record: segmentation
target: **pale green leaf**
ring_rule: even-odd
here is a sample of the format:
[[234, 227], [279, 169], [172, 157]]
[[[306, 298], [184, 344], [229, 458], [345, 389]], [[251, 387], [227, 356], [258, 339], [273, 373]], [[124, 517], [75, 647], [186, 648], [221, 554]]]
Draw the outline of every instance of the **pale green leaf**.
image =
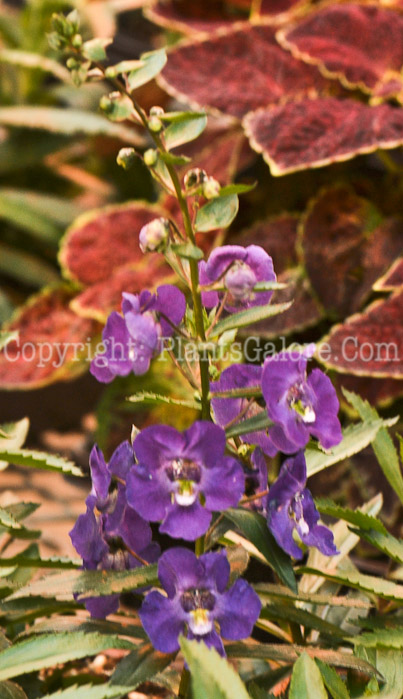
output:
[[363, 633], [350, 640], [355, 644], [368, 647], [385, 647], [399, 649], [403, 649], [403, 629], [396, 629], [390, 628], [386, 630], [378, 630], [373, 632]]
[[89, 685], [88, 684], [77, 686], [78, 685], [71, 686], [66, 689], [55, 692], [50, 694], [44, 695], [43, 699], [112, 699], [123, 696], [127, 694], [127, 689], [124, 687], [112, 686], [105, 684]]
[[40, 70], [51, 74], [63, 82], [70, 83], [70, 76], [69, 71], [56, 61], [40, 54], [14, 49], [0, 49], [0, 62], [1, 62], [26, 68]]
[[49, 263], [43, 260], [40, 256], [32, 254], [5, 244], [0, 242], [0, 272], [3, 272], [6, 276], [23, 283], [40, 288], [45, 284], [51, 284], [55, 283], [59, 280], [59, 276], [55, 268]]
[[[16, 422], [7, 423], [0, 425], [0, 451], [4, 449], [19, 449], [25, 441], [29, 430], [29, 419], [26, 417]], [[18, 331], [12, 331], [1, 335], [8, 336], [8, 342], [6, 339], [6, 344], [10, 341], [14, 340], [18, 338]], [[0, 461], [0, 471], [7, 467], [8, 463], [7, 461]], [[0, 341], [0, 349], [1, 347], [1, 339]]]
[[105, 60], [107, 56], [106, 53], [105, 48], [112, 43], [113, 39], [107, 38], [101, 38], [97, 37], [97, 38], [92, 39], [85, 42], [82, 47], [82, 52], [85, 58], [91, 61], [101, 61]]
[[315, 498], [315, 503], [318, 510], [321, 514], [327, 515], [338, 519], [342, 519], [364, 530], [374, 530], [385, 535], [388, 533], [383, 524], [380, 520], [360, 510], [361, 509], [354, 510], [340, 506], [328, 499], [324, 498]]
[[361, 590], [367, 593], [376, 595], [383, 598], [392, 600], [396, 602], [403, 603], [403, 586], [377, 577], [363, 574], [353, 570], [347, 572], [340, 570], [334, 573], [327, 571], [318, 570], [316, 568], [302, 567], [298, 570], [299, 573], [310, 574], [323, 577], [339, 584]]
[[82, 477], [84, 476], [83, 472], [71, 461], [59, 456], [33, 450], [23, 449], [6, 449], [0, 445], [0, 460], [6, 461], [15, 465], [52, 471], [57, 471], [66, 474]]
[[245, 687], [240, 678], [228, 661], [220, 656], [215, 649], [209, 648], [202, 642], [190, 641], [182, 637], [180, 641], [181, 648], [191, 672], [191, 676], [193, 695], [194, 699], [239, 699], [250, 699]]
[[242, 420], [238, 423], [226, 429], [227, 438], [232, 438], [232, 437], [266, 429], [273, 424], [265, 410], [263, 410], [253, 417]]
[[0, 679], [9, 679], [27, 673], [96, 654], [112, 648], [123, 649], [133, 649], [133, 643], [121, 638], [111, 635], [104, 635], [97, 633], [70, 632], [63, 634], [47, 634], [36, 636], [15, 644], [0, 652]]
[[128, 76], [128, 81], [130, 90], [134, 90], [147, 83], [158, 75], [166, 64], [167, 58], [165, 49], [161, 49], [154, 51], [145, 53], [140, 56], [141, 65], [130, 72]]
[[[0, 558], [0, 568], [10, 566], [14, 566], [34, 568], [59, 569], [65, 569], [69, 570], [78, 568], [82, 565], [82, 561], [79, 559], [73, 560], [67, 557], [61, 557], [39, 558], [35, 559], [26, 557], [22, 554], [18, 554], [12, 557], [4, 558]], [[38, 532], [33, 533], [37, 535], [33, 537], [30, 536], [26, 538], [37, 538]], [[25, 530], [29, 534], [30, 530]], [[0, 520], [1, 518], [1, 510], [0, 512]], [[18, 537], [22, 539], [26, 537]], [[14, 535], [14, 532], [10, 532]]]
[[171, 249], [180, 257], [186, 259], [190, 259], [199, 260], [203, 259], [204, 255], [203, 251], [198, 247], [189, 242], [185, 244], [172, 244]]
[[232, 314], [217, 323], [211, 334], [214, 338], [215, 337], [231, 329], [236, 328], [245, 327], [260, 321], [277, 315], [286, 311], [292, 305], [292, 301], [287, 303], [275, 304], [268, 304], [260, 306], [256, 306], [240, 312]]
[[112, 78], [116, 77], [121, 74], [130, 72], [131, 71], [140, 68], [144, 65], [142, 61], [133, 59], [135, 60], [125, 60], [118, 63], [112, 66], [108, 66], [105, 71], [105, 76], [108, 78]]
[[154, 392], [143, 391], [126, 398], [127, 401], [135, 403], [164, 404], [180, 406], [200, 410], [200, 405], [194, 401], [190, 401], [154, 393]]
[[188, 113], [187, 117], [179, 120], [171, 120], [171, 122], [164, 132], [164, 138], [167, 149], [170, 150], [184, 144], [194, 140], [203, 132], [207, 124], [207, 118], [205, 114], [195, 113]]
[[198, 232], [207, 232], [221, 228], [225, 228], [229, 226], [237, 214], [239, 206], [238, 196], [234, 194], [229, 196], [217, 197], [211, 200], [200, 209], [197, 212], [195, 223], [195, 230]]
[[252, 190], [257, 186], [257, 181], [252, 184], [248, 185], [250, 184], [235, 183], [221, 187], [220, 191], [219, 196], [227, 196], [233, 194], [242, 194], [247, 193]]
[[360, 537], [380, 550], [398, 563], [403, 564], [403, 540], [396, 538], [388, 532], [384, 533], [372, 530], [353, 529], [352, 531]]
[[327, 699], [327, 695], [320, 672], [314, 661], [307, 653], [303, 653], [295, 663], [291, 679], [289, 695], [289, 699]]
[[110, 686], [125, 686], [128, 691], [132, 690], [142, 683], [153, 678], [157, 673], [162, 671], [171, 663], [176, 654], [167, 654], [158, 652], [149, 644], [145, 644], [130, 653], [120, 661], [111, 677], [110, 682]]
[[323, 681], [330, 694], [333, 699], [350, 699], [350, 695], [344, 682], [334, 669], [319, 659], [316, 659], [315, 661], [321, 673]]

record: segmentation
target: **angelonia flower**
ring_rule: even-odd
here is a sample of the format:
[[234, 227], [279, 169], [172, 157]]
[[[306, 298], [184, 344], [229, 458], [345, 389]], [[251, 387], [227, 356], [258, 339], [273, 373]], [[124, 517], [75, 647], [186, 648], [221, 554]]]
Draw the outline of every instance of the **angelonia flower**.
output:
[[[221, 655], [225, 655], [220, 635], [230, 640], [240, 640], [249, 637], [260, 612], [261, 605], [258, 595], [245, 580], [239, 579], [227, 590], [230, 568], [225, 552], [203, 554], [198, 559], [192, 551], [179, 547], [168, 550], [160, 557], [158, 565], [158, 576], [166, 596], [157, 591], [150, 591], [145, 598], [139, 613], [140, 619], [154, 647], [161, 652], [170, 653], [179, 650], [178, 637], [186, 632], [187, 638], [205, 642], [210, 647], [214, 647]], [[220, 634], [216, 631], [216, 624], [220, 625]]]
[[[83, 560], [83, 569], [122, 570], [138, 567], [140, 563], [138, 559], [130, 553], [130, 549], [149, 562], [157, 560], [160, 550], [158, 544], [152, 543], [152, 534], [150, 525], [135, 512], [126, 502], [125, 486], [119, 481], [125, 479], [134, 462], [133, 450], [129, 442], [125, 441], [118, 446], [107, 465], [100, 449], [95, 444], [90, 455], [90, 462], [92, 489], [86, 500], [86, 513], [79, 516], [70, 534], [73, 545]], [[119, 595], [97, 597], [84, 599], [86, 607], [93, 617], [103, 618], [119, 609]]]
[[134, 440], [133, 447], [138, 462], [131, 469], [127, 478], [127, 502], [147, 521], [161, 521], [160, 531], [173, 537], [193, 541], [207, 531], [214, 511], [220, 511], [237, 505], [244, 492], [245, 479], [242, 467], [236, 459], [225, 455], [226, 440], [225, 433], [219, 426], [207, 421], [196, 421], [190, 428], [182, 433], [167, 425], [152, 425], [142, 430]]
[[137, 295], [123, 292], [122, 305], [122, 315], [114, 310], [108, 317], [102, 336], [105, 351], [97, 355], [91, 363], [90, 370], [97, 380], [104, 383], [110, 383], [115, 376], [125, 376], [132, 372], [136, 375], [144, 375], [148, 370], [152, 359], [162, 352], [163, 346], [163, 337], [170, 337], [174, 331], [172, 325], [177, 325], [182, 321], [186, 308], [186, 300], [181, 291], [172, 285], [162, 285], [157, 288], [157, 292], [153, 294], [146, 290]]
[[217, 283], [223, 290], [216, 291], [202, 290], [202, 299], [205, 306], [211, 308], [217, 305], [225, 297], [224, 308], [229, 312], [234, 312], [250, 308], [250, 307], [269, 304], [273, 291], [254, 291], [255, 286], [259, 283], [276, 281], [276, 276], [274, 272], [272, 259], [262, 247], [254, 245], [245, 247], [234, 245], [229, 245], [216, 248], [211, 254], [207, 262], [203, 261], [199, 262], [199, 269], [200, 285], [205, 287]]
[[334, 543], [333, 534], [326, 526], [318, 524], [319, 515], [310, 492], [306, 487], [307, 473], [304, 454], [301, 450], [295, 457], [288, 458], [283, 464], [278, 478], [270, 488], [267, 500], [267, 518], [268, 526], [280, 547], [290, 555], [297, 559], [302, 558], [303, 553], [294, 540], [293, 534], [295, 528], [302, 542], [306, 545], [315, 547], [324, 555], [331, 556], [339, 553]]
[[335, 390], [329, 378], [319, 369], [315, 369], [307, 376], [307, 361], [314, 353], [315, 345], [309, 345], [302, 353], [285, 351], [267, 359], [264, 364], [262, 375], [262, 391], [267, 407], [268, 416], [275, 424], [269, 428], [269, 437], [275, 448], [287, 454], [294, 453], [306, 446], [311, 435], [318, 439], [323, 448], [328, 449], [338, 444], [342, 438], [341, 427], [338, 417], [339, 404]]
[[[247, 474], [246, 481], [246, 495], [251, 496], [268, 490], [268, 473], [266, 461], [264, 453], [260, 447], [256, 447], [251, 456], [251, 462], [253, 469]], [[267, 513], [268, 493], [262, 497], [257, 498], [246, 505], [247, 507], [264, 515], [268, 514]]]
[[170, 225], [169, 220], [162, 218], [156, 218], [142, 227], [139, 236], [139, 244], [143, 253], [148, 252], [163, 251], [168, 243], [170, 231]]

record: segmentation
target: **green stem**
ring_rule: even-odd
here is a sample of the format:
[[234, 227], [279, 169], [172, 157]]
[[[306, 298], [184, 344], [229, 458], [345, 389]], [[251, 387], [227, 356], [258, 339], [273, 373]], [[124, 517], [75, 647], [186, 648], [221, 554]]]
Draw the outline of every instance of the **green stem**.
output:
[[178, 697], [181, 699], [185, 699], [188, 695], [189, 687], [190, 675], [189, 670], [188, 670], [184, 667], [182, 671], [182, 675], [181, 676], [179, 689], [178, 693]]

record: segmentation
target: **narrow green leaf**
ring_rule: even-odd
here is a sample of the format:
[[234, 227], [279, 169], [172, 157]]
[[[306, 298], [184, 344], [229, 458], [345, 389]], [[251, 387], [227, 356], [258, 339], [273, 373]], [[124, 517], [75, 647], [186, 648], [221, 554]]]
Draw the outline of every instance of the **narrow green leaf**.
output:
[[200, 410], [200, 405], [195, 401], [190, 401], [171, 397], [146, 391], [143, 391], [129, 396], [126, 400], [130, 402], [137, 403], [142, 402], [152, 404], [164, 404], [180, 406]]
[[0, 246], [0, 272], [3, 272], [6, 276], [25, 284], [39, 288], [46, 284], [53, 284], [59, 280], [59, 276], [55, 268], [50, 264], [37, 255], [29, 253], [14, 247], [1, 243]]
[[171, 153], [167, 152], [159, 152], [159, 157], [164, 163], [173, 165], [178, 166], [183, 166], [191, 162], [191, 159], [186, 156], [180, 155], [175, 155]]
[[[82, 564], [81, 560], [73, 560], [66, 557], [52, 557], [43, 559], [41, 558], [34, 559], [30, 558], [26, 558], [23, 554], [19, 554], [12, 557], [0, 559], [0, 567], [14, 566], [34, 568], [61, 569], [78, 569]], [[36, 537], [28, 536], [27, 538], [38, 538]], [[37, 535], [41, 532], [33, 532]], [[29, 530], [25, 530], [30, 534]]]
[[397, 562], [403, 565], [403, 540], [395, 538], [395, 537], [387, 532], [383, 533], [375, 530], [367, 530], [357, 529], [353, 528], [352, 531], [370, 544], [371, 544]]
[[289, 695], [289, 699], [328, 699], [327, 695], [320, 672], [313, 659], [307, 653], [303, 653], [295, 663], [291, 679]]
[[319, 570], [315, 568], [305, 567], [300, 567], [297, 572], [299, 573], [310, 574], [322, 577], [339, 584], [361, 590], [367, 593], [373, 594], [383, 598], [392, 600], [396, 602], [403, 603], [403, 586], [390, 581], [360, 573], [357, 571], [346, 571], [339, 570], [335, 573]]
[[101, 619], [70, 615], [68, 616], [55, 616], [37, 621], [34, 626], [29, 626], [26, 631], [19, 635], [18, 640], [24, 637], [40, 633], [61, 633], [82, 631], [88, 633], [98, 632], [104, 634], [113, 634], [127, 637], [127, 636], [145, 640], [147, 636], [140, 622], [136, 625], [132, 624], [124, 624]]
[[292, 305], [292, 301], [287, 303], [277, 304], [267, 304], [263, 306], [255, 306], [249, 309], [228, 316], [224, 319], [219, 321], [212, 332], [212, 337], [215, 337], [231, 329], [236, 328], [245, 327], [260, 321], [277, 315], [286, 311]]
[[70, 76], [69, 71], [58, 62], [50, 58], [37, 53], [33, 53], [14, 49], [1, 49], [0, 54], [0, 62], [6, 63], [12, 65], [20, 66], [26, 68], [40, 70], [49, 73], [53, 75], [63, 82], [70, 83]]
[[203, 132], [207, 124], [207, 118], [205, 114], [195, 113], [188, 113], [187, 116], [177, 120], [171, 120], [171, 122], [164, 132], [165, 143], [168, 150], [170, 150], [184, 144], [194, 140]]
[[211, 391], [210, 396], [212, 398], [240, 398], [258, 397], [262, 396], [262, 390], [260, 385], [255, 387], [249, 387], [218, 391]]
[[133, 643], [112, 635], [104, 635], [97, 633], [70, 632], [65, 634], [47, 634], [36, 636], [15, 644], [0, 652], [0, 679], [9, 679], [27, 673], [96, 654], [112, 648], [133, 650]]
[[121, 140], [127, 144], [141, 146], [144, 142], [143, 138], [137, 131], [122, 125], [112, 123], [101, 115], [79, 110], [50, 107], [28, 106], [12, 106], [0, 108], [0, 124], [12, 127], [38, 129], [70, 135], [81, 134], [92, 136], [100, 134]]
[[237, 194], [216, 197], [203, 206], [197, 213], [195, 223], [195, 230], [198, 232], [207, 232], [221, 228], [225, 228], [229, 226], [234, 219], [238, 211], [239, 205]]
[[171, 248], [178, 256], [183, 258], [188, 259], [200, 260], [204, 258], [204, 252], [198, 247], [189, 242], [184, 244], [172, 244]]
[[84, 477], [83, 473], [73, 462], [61, 457], [43, 452], [24, 449], [5, 449], [0, 447], [0, 460], [20, 466], [43, 469], [43, 470], [56, 471], [66, 474], [70, 474], [75, 476]]
[[97, 38], [92, 39], [85, 42], [82, 47], [82, 52], [85, 57], [91, 61], [101, 61], [105, 60], [107, 56], [105, 48], [112, 43], [113, 39], [107, 38], [101, 38], [97, 37]]
[[388, 629], [386, 630], [380, 630], [369, 633], [363, 633], [356, 637], [352, 638], [352, 642], [357, 645], [360, 645], [368, 648], [373, 647], [385, 647], [399, 649], [403, 649], [403, 629]]
[[7, 681], [3, 682], [0, 682], [0, 699], [27, 699], [25, 692], [16, 684], [12, 682]]
[[387, 535], [388, 533], [383, 524], [379, 519], [361, 511], [359, 509], [354, 510], [340, 506], [328, 499], [324, 498], [315, 498], [315, 503], [318, 510], [321, 514], [331, 516], [337, 519], [342, 519], [366, 531], [374, 530], [382, 534]]
[[129, 72], [128, 81], [130, 90], [133, 90], [147, 83], [159, 74], [165, 65], [167, 60], [166, 52], [165, 49], [161, 49], [154, 51], [145, 53], [140, 56], [140, 58], [142, 65]]
[[316, 630], [324, 634], [337, 638], [345, 638], [346, 634], [339, 627], [304, 609], [290, 606], [270, 605], [266, 605], [261, 612], [261, 618], [271, 620], [282, 620], [294, 622], [307, 628]]
[[54, 597], [55, 599], [68, 600], [72, 599], [75, 595], [79, 595], [81, 599], [90, 596], [102, 596], [120, 593], [152, 585], [158, 584], [157, 565], [150, 565], [139, 568], [122, 571], [74, 571], [53, 575], [48, 575], [41, 579], [37, 580], [18, 590], [10, 599], [16, 599], [28, 596]]
[[257, 182], [252, 183], [254, 184], [247, 185], [249, 184], [236, 183], [224, 186], [220, 190], [219, 196], [226, 196], [234, 194], [243, 194], [248, 192], [256, 188]]
[[[30, 423], [28, 418], [24, 418], [16, 422], [11, 422], [0, 425], [0, 450], [5, 449], [19, 449], [24, 443], [28, 433]], [[18, 332], [13, 331], [8, 333], [4, 333], [4, 335], [9, 336], [9, 342], [18, 338]], [[7, 467], [8, 462], [4, 461], [0, 461], [0, 471]], [[1, 347], [1, 339], [0, 341], [0, 349]]]
[[149, 644], [145, 644], [130, 653], [120, 661], [111, 677], [110, 682], [110, 686], [125, 686], [127, 691], [133, 690], [140, 684], [153, 678], [159, 672], [161, 672], [174, 660], [175, 654], [166, 654], [158, 652]]
[[[384, 474], [390, 484], [403, 504], [403, 478], [400, 466], [398, 455], [392, 439], [385, 427], [382, 427], [378, 432], [375, 439], [372, 444], [373, 449]], [[362, 420], [374, 420], [379, 419], [379, 415], [376, 410], [368, 402], [357, 395], [342, 388], [344, 395], [360, 416]]]
[[227, 439], [228, 438], [266, 429], [273, 424], [269, 418], [266, 411], [262, 410], [259, 414], [241, 421], [226, 430]]
[[324, 683], [333, 699], [350, 699], [350, 695], [345, 684], [336, 671], [331, 667], [319, 659], [314, 659], [320, 671]]
[[226, 511], [226, 515], [240, 530], [243, 534], [259, 551], [265, 558], [283, 583], [296, 593], [297, 591], [297, 585], [290, 558], [276, 543], [267, 526], [265, 518], [258, 513], [241, 508], [231, 508]]
[[191, 673], [192, 689], [194, 699], [246, 699], [250, 699], [245, 687], [240, 678], [228, 661], [220, 656], [215, 649], [209, 648], [202, 642], [190, 641], [182, 637], [180, 641], [181, 648]]
[[129, 73], [129, 72], [143, 67], [144, 63], [139, 60], [124, 60], [112, 66], [108, 66], [105, 71], [105, 78], [113, 78], [123, 73]]
[[124, 696], [128, 693], [126, 687], [112, 687], [107, 684], [91, 685], [78, 685], [71, 686], [66, 689], [50, 694], [45, 695], [42, 699], [111, 699]]
[[264, 600], [266, 597], [270, 599], [273, 598], [288, 599], [305, 602], [317, 605], [353, 608], [368, 610], [374, 605], [369, 602], [355, 597], [343, 595], [339, 596], [328, 594], [324, 594], [299, 591], [295, 593], [288, 588], [276, 584], [264, 583], [254, 584], [254, 588], [259, 595]]
[[[22, 525], [15, 519], [9, 511], [1, 507], [0, 508], [0, 524], [5, 527], [9, 529], [21, 529]], [[0, 563], [1, 566], [1, 560]]]
[[341, 442], [331, 449], [330, 453], [325, 453], [317, 448], [310, 446], [306, 447], [305, 456], [306, 460], [308, 477], [361, 451], [373, 441], [381, 427], [394, 425], [397, 419], [394, 418], [386, 420], [372, 420], [348, 426], [343, 432], [343, 438]]

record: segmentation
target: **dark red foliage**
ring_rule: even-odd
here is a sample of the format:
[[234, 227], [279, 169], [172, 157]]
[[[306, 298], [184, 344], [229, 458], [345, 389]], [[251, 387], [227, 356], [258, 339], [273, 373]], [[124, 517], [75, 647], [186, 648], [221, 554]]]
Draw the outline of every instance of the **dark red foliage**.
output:
[[399, 288], [403, 286], [403, 258], [401, 257], [394, 262], [384, 276], [377, 280], [373, 288], [377, 291], [392, 291]]
[[403, 16], [392, 11], [372, 4], [344, 3], [328, 5], [305, 17], [296, 26], [284, 28], [277, 37], [284, 47], [289, 48], [296, 57], [318, 65], [326, 75], [340, 78], [344, 85], [352, 87], [359, 87], [365, 91], [371, 91], [386, 96], [400, 93], [403, 86], [400, 70], [403, 64]]
[[372, 203], [358, 196], [347, 186], [341, 185], [325, 191], [310, 205], [303, 226], [302, 244], [305, 264], [312, 286], [321, 304], [330, 312], [343, 317], [359, 309], [371, 291], [373, 283], [401, 252], [403, 248], [403, 221], [399, 219], [389, 219], [378, 225], [379, 216]]
[[363, 313], [354, 315], [343, 323], [334, 327], [329, 336], [323, 341], [329, 343], [330, 351], [330, 356], [324, 363], [328, 366], [345, 373], [365, 376], [403, 378], [403, 291], [398, 291], [388, 299], [373, 302]]
[[361, 153], [368, 153], [380, 148], [395, 148], [403, 143], [403, 110], [385, 104], [374, 107], [353, 100], [327, 97], [322, 99], [307, 99], [257, 111], [245, 117], [244, 125], [252, 146], [262, 154], [270, 166], [273, 175], [281, 175], [299, 170], [327, 165], [331, 163], [350, 159]]
[[355, 376], [340, 374], [332, 376], [332, 382], [335, 386], [339, 394], [341, 401], [343, 401], [343, 395], [341, 391], [341, 387], [358, 394], [369, 401], [371, 405], [377, 405], [381, 407], [389, 405], [393, 401], [403, 396], [403, 380], [396, 380], [389, 378], [372, 378], [365, 376]]
[[59, 380], [67, 380], [85, 370], [88, 365], [89, 342], [94, 335], [100, 332], [100, 325], [94, 321], [77, 316], [71, 309], [69, 305], [74, 294], [65, 286], [54, 289], [49, 289], [34, 297], [19, 310], [18, 314], [6, 329], [16, 329], [20, 332], [18, 341], [12, 342], [0, 353], [0, 389], [25, 390], [41, 387]]
[[185, 44], [174, 50], [169, 54], [168, 62], [159, 80], [169, 93], [185, 101], [189, 100], [203, 107], [210, 107], [239, 118], [251, 110], [287, 99], [323, 91], [328, 84], [315, 67], [303, 63], [281, 48], [276, 41], [274, 28], [270, 26], [246, 26], [241, 29], [232, 30], [212, 38]]

